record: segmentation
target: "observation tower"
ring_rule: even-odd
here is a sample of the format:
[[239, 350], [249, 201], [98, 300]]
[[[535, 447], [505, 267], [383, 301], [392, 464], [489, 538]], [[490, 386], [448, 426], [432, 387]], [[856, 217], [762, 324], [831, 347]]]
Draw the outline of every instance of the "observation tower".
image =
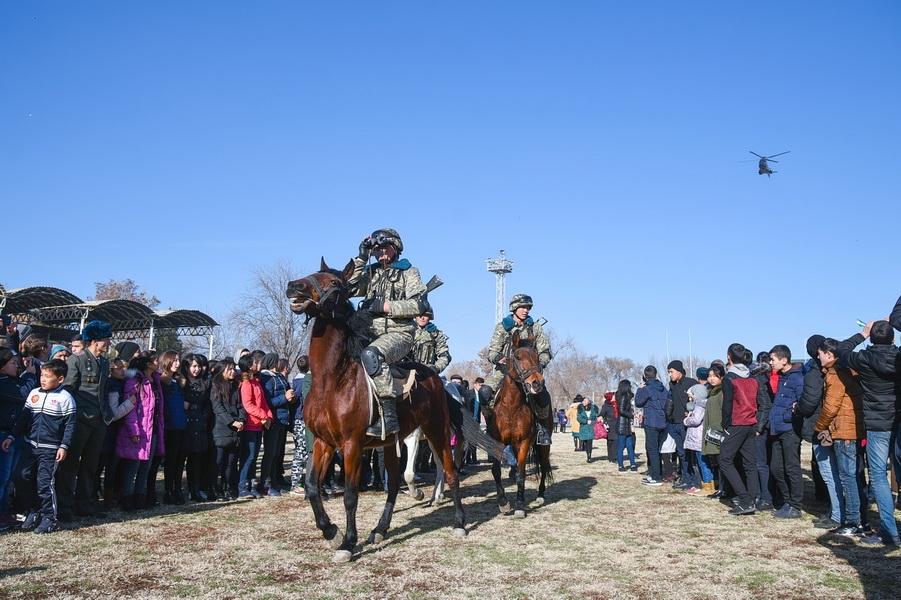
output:
[[493, 259], [486, 259], [488, 271], [495, 274], [496, 280], [496, 295], [495, 318], [494, 324], [500, 322], [506, 314], [506, 306], [505, 275], [512, 272], [514, 263], [506, 258], [505, 250], [500, 250], [499, 256]]

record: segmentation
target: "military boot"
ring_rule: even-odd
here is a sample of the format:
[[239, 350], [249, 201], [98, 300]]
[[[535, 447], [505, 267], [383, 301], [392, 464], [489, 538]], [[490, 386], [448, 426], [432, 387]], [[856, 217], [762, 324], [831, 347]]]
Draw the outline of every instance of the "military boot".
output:
[[492, 407], [495, 397], [495, 391], [489, 386], [483, 384], [480, 388], [478, 393], [480, 405], [480, 409], [485, 416], [486, 420], [494, 416], [494, 412]]
[[[399, 431], [399, 427], [396, 410], [396, 400], [394, 397], [378, 398], [380, 412], [382, 417], [369, 427], [366, 431], [367, 435], [384, 439], [388, 436]], [[384, 433], [382, 427], [382, 418], [385, 424]]]
[[540, 396], [536, 399], [535, 408], [537, 435], [536, 445], [551, 445], [551, 437], [544, 424], [549, 417], [550, 407], [550, 398], [545, 389]]

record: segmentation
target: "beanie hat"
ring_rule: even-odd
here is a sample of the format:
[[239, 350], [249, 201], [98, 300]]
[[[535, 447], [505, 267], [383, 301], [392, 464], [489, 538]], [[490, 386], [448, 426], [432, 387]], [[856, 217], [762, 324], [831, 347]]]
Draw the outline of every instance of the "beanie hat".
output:
[[51, 348], [50, 355], [48, 356], [52, 357], [57, 353], [61, 351], [67, 351], [68, 353], [69, 349], [65, 346], [60, 344], [56, 344]]
[[277, 368], [279, 357], [278, 353], [266, 353], [262, 359], [261, 364], [261, 369], [266, 370], [273, 370]]
[[696, 371], [696, 378], [700, 380], [707, 380], [709, 373], [709, 367], [699, 367]]
[[806, 349], [809, 356], [814, 359], [818, 357], [818, 349], [825, 339], [825, 337], [817, 334], [812, 336], [807, 340]]
[[695, 400], [704, 399], [708, 398], [708, 391], [705, 385], [701, 384], [695, 384], [689, 388], [688, 392]]
[[614, 392], [609, 391], [604, 394], [605, 401], [611, 402], [614, 397]]
[[679, 372], [684, 376], [686, 373], [685, 369], [681, 360], [673, 360], [667, 365], [667, 370], [673, 369]]
[[117, 353], [117, 356], [127, 363], [138, 353], [139, 347], [136, 343], [129, 341], [124, 341], [116, 344], [115, 349]]
[[93, 341], [111, 338], [113, 334], [112, 328], [109, 323], [105, 323], [99, 320], [95, 320], [88, 323], [83, 329], [81, 333], [83, 341], [87, 343]]

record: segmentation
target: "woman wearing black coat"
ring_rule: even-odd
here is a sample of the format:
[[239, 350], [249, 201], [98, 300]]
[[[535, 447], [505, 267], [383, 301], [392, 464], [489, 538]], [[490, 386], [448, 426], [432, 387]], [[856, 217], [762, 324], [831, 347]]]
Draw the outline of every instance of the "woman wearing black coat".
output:
[[631, 472], [637, 472], [637, 467], [635, 459], [635, 435], [633, 429], [633, 422], [634, 416], [632, 384], [627, 380], [621, 380], [614, 397], [618, 413], [616, 429], [617, 435], [617, 449], [616, 458], [620, 473], [628, 471], [624, 465], [624, 451], [628, 450]]
[[605, 401], [600, 410], [600, 417], [603, 421], [608, 433], [606, 442], [607, 448], [607, 460], [612, 463], [617, 462], [616, 455], [618, 444], [617, 424], [618, 418], [618, 411], [614, 397], [614, 392], [608, 392], [604, 394]]
[[213, 375], [211, 387], [211, 401], [214, 418], [212, 433], [214, 444], [216, 448], [216, 494], [225, 501], [238, 498], [238, 460], [240, 452], [240, 433], [244, 427], [247, 416], [241, 399], [239, 387], [236, 377], [235, 363], [229, 357], [219, 362]]

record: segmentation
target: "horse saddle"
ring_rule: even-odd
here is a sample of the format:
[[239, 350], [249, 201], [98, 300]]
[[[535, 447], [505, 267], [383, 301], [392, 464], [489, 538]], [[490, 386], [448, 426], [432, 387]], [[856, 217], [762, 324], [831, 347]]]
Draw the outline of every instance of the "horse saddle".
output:
[[410, 370], [401, 368], [395, 365], [390, 365], [390, 372], [393, 379], [395, 397], [401, 398], [406, 396], [410, 393], [416, 382], [415, 378], [416, 374], [415, 370]]

